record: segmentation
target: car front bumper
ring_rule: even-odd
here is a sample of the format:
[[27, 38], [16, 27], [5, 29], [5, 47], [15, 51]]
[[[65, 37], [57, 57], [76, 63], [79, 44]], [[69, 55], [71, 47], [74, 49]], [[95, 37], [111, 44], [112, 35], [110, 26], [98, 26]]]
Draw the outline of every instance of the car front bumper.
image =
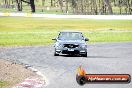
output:
[[68, 48], [64, 49], [55, 49], [55, 52], [58, 54], [86, 54], [87, 53], [87, 49], [74, 48]]

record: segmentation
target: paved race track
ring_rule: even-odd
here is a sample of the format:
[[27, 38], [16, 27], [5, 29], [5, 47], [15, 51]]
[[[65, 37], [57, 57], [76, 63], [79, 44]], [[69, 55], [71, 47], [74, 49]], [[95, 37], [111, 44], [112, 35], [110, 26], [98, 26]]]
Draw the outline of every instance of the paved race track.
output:
[[10, 48], [12, 47], [6, 47], [6, 49], [1, 51], [0, 52], [0, 58], [6, 59], [10, 59], [20, 63], [29, 64], [41, 71], [48, 79], [50, 84], [43, 88], [132, 88], [132, 82], [129, 84], [87, 84], [83, 86], [78, 85], [76, 82], [75, 75], [76, 77], [76, 71], [78, 66], [81, 65], [86, 69], [87, 73], [95, 73], [93, 74], [99, 73], [108, 74], [106, 73], [113, 74], [117, 74], [124, 73], [132, 75], [132, 42], [127, 42], [125, 43], [107, 43], [89, 44], [88, 47], [88, 57], [83, 57], [63, 56], [53, 56], [54, 50], [52, 45], [48, 46], [40, 46], [20, 47], [16, 47]]

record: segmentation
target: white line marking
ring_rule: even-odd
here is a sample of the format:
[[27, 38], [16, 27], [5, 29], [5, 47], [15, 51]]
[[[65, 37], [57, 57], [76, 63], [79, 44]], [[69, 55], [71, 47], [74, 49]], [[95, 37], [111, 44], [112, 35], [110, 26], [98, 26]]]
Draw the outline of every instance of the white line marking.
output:
[[38, 14], [24, 13], [4, 13], [0, 12], [0, 16], [13, 16], [28, 17], [38, 17], [53, 18], [71, 18], [75, 19], [73, 18], [87, 19], [93, 19], [108, 20], [132, 20], [132, 15], [63, 15], [49, 14]]

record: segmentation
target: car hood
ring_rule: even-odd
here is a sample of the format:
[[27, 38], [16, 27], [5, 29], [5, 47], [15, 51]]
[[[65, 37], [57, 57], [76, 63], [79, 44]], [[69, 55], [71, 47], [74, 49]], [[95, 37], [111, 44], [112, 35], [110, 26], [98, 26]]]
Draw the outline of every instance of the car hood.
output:
[[57, 40], [58, 43], [63, 44], [80, 44], [78, 45], [82, 44], [86, 44], [87, 43], [83, 40]]

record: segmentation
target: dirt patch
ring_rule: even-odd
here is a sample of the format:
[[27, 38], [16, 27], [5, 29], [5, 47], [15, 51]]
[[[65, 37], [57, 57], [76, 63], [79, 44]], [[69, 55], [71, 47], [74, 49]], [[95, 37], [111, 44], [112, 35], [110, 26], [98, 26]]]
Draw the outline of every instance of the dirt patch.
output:
[[21, 82], [25, 79], [29, 77], [34, 77], [37, 75], [35, 73], [25, 68], [24, 67], [24, 66], [14, 63], [1, 59], [0, 60], [0, 88], [11, 88], [15, 85]]

